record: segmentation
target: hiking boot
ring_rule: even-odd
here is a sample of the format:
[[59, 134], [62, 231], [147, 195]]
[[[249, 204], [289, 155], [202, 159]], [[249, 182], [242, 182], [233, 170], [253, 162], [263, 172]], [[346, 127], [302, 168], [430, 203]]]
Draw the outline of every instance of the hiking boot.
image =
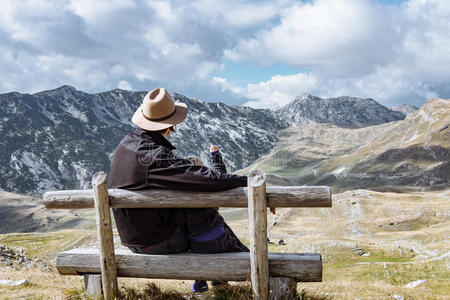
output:
[[196, 292], [200, 293], [208, 291], [208, 285], [206, 281], [202, 280], [196, 280], [191, 286], [191, 290], [192, 292]]

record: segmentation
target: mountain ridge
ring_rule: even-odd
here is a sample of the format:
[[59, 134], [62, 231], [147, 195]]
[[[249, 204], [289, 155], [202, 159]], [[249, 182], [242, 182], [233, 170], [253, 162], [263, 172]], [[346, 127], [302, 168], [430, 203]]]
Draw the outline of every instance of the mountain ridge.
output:
[[352, 188], [365, 188], [393, 186], [448, 186], [450, 182], [450, 174], [448, 170], [450, 166], [450, 100], [434, 98], [425, 103], [419, 110], [402, 120], [356, 129], [341, 128], [334, 125], [313, 123], [297, 128], [291, 127], [280, 131], [278, 145], [269, 153], [247, 168], [261, 168], [268, 173], [269, 182], [274, 184], [295, 185], [330, 185], [340, 191]]
[[[131, 117], [141, 102], [146, 92], [136, 92], [119, 89], [104, 92], [89, 94], [67, 85], [54, 89], [31, 94], [22, 94], [15, 92], [0, 95], [0, 116], [2, 120], [0, 132], [5, 138], [1, 143], [4, 150], [0, 155], [0, 171], [3, 175], [0, 181], [0, 190], [23, 193], [42, 193], [50, 189], [89, 189], [92, 174], [100, 170], [109, 172], [109, 164], [116, 146], [123, 137], [134, 129], [134, 125], [131, 121]], [[181, 156], [194, 155], [201, 157], [204, 161], [208, 161], [209, 144], [219, 144], [230, 171], [241, 169], [249, 165], [263, 155], [268, 153], [277, 143], [279, 130], [287, 128], [289, 124], [282, 115], [268, 109], [254, 109], [246, 106], [228, 105], [221, 102], [209, 102], [199, 99], [191, 99], [178, 93], [172, 93], [174, 100], [186, 103], [189, 108], [188, 118], [177, 126], [178, 130], [167, 138], [177, 147], [176, 154]], [[368, 118], [368, 124], [378, 121]], [[322, 121], [333, 122], [333, 118]], [[364, 126], [365, 122], [360, 122], [359, 126]]]
[[[109, 171], [109, 164], [115, 148], [122, 138], [136, 127], [131, 123], [131, 117], [140, 104], [146, 92], [133, 92], [118, 90], [92, 94], [85, 93], [70, 86], [64, 86], [57, 89], [30, 94], [10, 93], [0, 95], [0, 116], [2, 120], [0, 131], [5, 138], [1, 143], [4, 150], [0, 155], [0, 171], [3, 175], [0, 181], [0, 188], [7, 191], [26, 193], [42, 193], [49, 189], [88, 188], [93, 173], [100, 170]], [[220, 103], [209, 103], [191, 99], [175, 93], [174, 100], [184, 102], [189, 106], [189, 114], [185, 121], [178, 125], [178, 130], [167, 138], [177, 146], [176, 154], [184, 156], [191, 155], [200, 156], [204, 161], [208, 161], [209, 144], [219, 144], [224, 151], [224, 157], [230, 170], [240, 169], [273, 147], [276, 142], [276, 131], [287, 126], [272, 115], [269, 110], [257, 110], [246, 107], [230, 106]], [[268, 129], [266, 124], [272, 124]]]
[[291, 126], [301, 126], [312, 122], [321, 123], [330, 123], [341, 127], [350, 128], [358, 128], [400, 120], [405, 118], [405, 114], [390, 109], [380, 104], [373, 99], [369, 98], [364, 99], [354, 97], [344, 96], [333, 98], [322, 98], [308, 94], [302, 94], [283, 106], [273, 110], [274, 113], [285, 120]]

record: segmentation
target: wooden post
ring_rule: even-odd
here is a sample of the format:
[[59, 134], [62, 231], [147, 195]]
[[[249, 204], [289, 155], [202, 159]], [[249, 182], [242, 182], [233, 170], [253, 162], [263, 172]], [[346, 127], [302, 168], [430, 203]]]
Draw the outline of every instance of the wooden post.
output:
[[269, 300], [291, 300], [295, 299], [296, 295], [296, 289], [297, 281], [295, 278], [283, 277], [270, 277], [269, 282], [270, 291], [269, 292]]
[[249, 225], [250, 251], [250, 256], [251, 278], [254, 299], [268, 300], [269, 291], [269, 266], [268, 259], [267, 236], [267, 211], [266, 188], [266, 177], [264, 172], [260, 170], [253, 170], [248, 177], [248, 203]]
[[94, 194], [94, 198], [96, 214], [96, 222], [97, 226], [100, 252], [100, 259], [102, 282], [104, 294], [104, 299], [110, 300], [114, 298], [114, 296], [118, 294], [118, 286], [113, 237], [109, 204], [106, 174], [103, 172], [97, 172], [92, 179], [92, 183]]
[[85, 290], [87, 295], [91, 297], [96, 298], [100, 297], [102, 294], [102, 290], [101, 275], [99, 274], [85, 274], [84, 276]]

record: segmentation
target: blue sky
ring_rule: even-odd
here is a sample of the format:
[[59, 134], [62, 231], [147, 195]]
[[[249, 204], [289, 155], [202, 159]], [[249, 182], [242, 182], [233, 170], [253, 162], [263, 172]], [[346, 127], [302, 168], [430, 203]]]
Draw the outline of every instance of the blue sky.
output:
[[118, 88], [130, 90], [149, 90], [160, 86], [193, 98], [267, 108], [283, 105], [302, 93], [308, 93], [322, 97], [349, 96], [372, 98], [388, 106], [409, 103], [419, 106], [432, 97], [450, 98], [450, 57], [447, 52], [450, 47], [450, 0], [318, 0], [306, 1], [284, 0], [260, 1], [226, 0], [167, 1], [145, 0], [69, 0], [55, 1], [33, 0], [16, 1], [4, 0], [0, 13], [0, 93], [15, 91], [31, 93], [68, 84], [87, 92], [98, 92]]

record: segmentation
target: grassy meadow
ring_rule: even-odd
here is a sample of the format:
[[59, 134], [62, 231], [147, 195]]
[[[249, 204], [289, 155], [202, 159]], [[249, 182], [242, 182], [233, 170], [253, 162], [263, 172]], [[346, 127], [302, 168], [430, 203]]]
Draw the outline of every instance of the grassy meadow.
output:
[[[357, 190], [333, 195], [333, 208], [278, 209], [276, 215], [268, 217], [270, 245], [269, 252], [317, 252], [323, 255], [323, 283], [299, 283], [297, 287], [300, 299], [447, 299], [450, 294], [450, 202], [450, 190], [433, 192], [385, 193], [366, 190]], [[53, 266], [55, 257], [58, 252], [76, 247], [91, 247], [96, 245], [96, 231], [66, 229], [47, 233], [9, 233], [0, 235], [0, 243], [9, 247], [23, 248], [29, 256], [42, 258], [52, 269], [48, 272], [37, 269], [16, 269], [0, 264], [0, 279], [5, 280], [29, 279], [30, 285], [17, 287], [0, 286], [0, 299], [89, 299], [83, 293], [83, 281], [81, 276], [59, 276]], [[232, 283], [230, 287], [200, 295], [191, 294], [189, 287], [192, 281], [135, 279], [119, 278], [123, 299], [153, 299], [251, 299], [250, 283]], [[241, 239], [248, 244], [246, 209], [221, 209], [222, 214]], [[413, 288], [406, 285], [419, 280], [426, 280]], [[86, 218], [90, 219], [92, 210], [85, 210]], [[285, 243], [278, 244], [282, 238]], [[120, 246], [116, 238], [116, 247]]]

